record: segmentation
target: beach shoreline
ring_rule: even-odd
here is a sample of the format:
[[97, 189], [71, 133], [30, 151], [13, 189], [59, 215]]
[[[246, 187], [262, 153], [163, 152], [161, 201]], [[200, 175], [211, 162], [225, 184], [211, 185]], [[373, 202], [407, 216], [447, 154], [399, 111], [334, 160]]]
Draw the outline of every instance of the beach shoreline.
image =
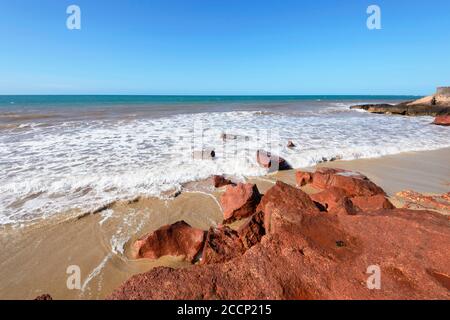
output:
[[[162, 226], [183, 220], [193, 226], [204, 230], [221, 223], [222, 215], [219, 199], [224, 189], [215, 189], [204, 181], [189, 183], [178, 197], [163, 199], [142, 197], [129, 201], [117, 201], [106, 209], [95, 214], [72, 217], [68, 219], [55, 219], [19, 228], [3, 227], [0, 233], [4, 249], [0, 255], [2, 273], [0, 280], [0, 299], [32, 299], [40, 294], [49, 293], [56, 299], [104, 299], [118, 286], [134, 274], [144, 272], [156, 266], [189, 267], [189, 265], [177, 258], [165, 257], [155, 261], [131, 259], [131, 244], [141, 236]], [[450, 169], [447, 164], [450, 157], [450, 147], [438, 150], [422, 152], [411, 152], [378, 158], [324, 163], [317, 166], [347, 169], [359, 172], [367, 176], [386, 191], [391, 200], [397, 192], [408, 189], [429, 194], [445, 193], [450, 191]], [[274, 185], [276, 181], [282, 181], [295, 186], [295, 169], [279, 172], [260, 177], [251, 177], [246, 180], [256, 184], [263, 194]], [[66, 285], [67, 269], [71, 264], [80, 266], [82, 277], [82, 290], [69, 290]], [[315, 170], [313, 166], [305, 170]]]

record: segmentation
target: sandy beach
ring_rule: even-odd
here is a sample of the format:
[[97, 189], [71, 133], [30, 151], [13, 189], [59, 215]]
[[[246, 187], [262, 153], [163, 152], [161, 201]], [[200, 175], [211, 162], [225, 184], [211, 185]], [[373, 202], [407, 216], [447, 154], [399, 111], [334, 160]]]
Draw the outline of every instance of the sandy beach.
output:
[[[131, 244], [141, 236], [168, 224], [183, 220], [194, 227], [206, 230], [211, 226], [217, 226], [222, 220], [222, 213], [218, 200], [224, 189], [215, 189], [204, 181], [186, 185], [182, 193], [175, 198], [166, 199], [154, 198], [139, 198], [129, 201], [121, 201], [113, 203], [104, 210], [94, 214], [81, 216], [76, 212], [59, 215], [19, 227], [4, 226], [0, 227], [0, 236], [2, 248], [0, 255], [0, 299], [32, 299], [41, 294], [49, 293], [56, 299], [103, 299], [132, 275], [147, 271], [157, 266], [188, 267], [191, 265], [176, 258], [166, 257], [154, 261], [146, 260], [133, 260]], [[412, 152], [372, 159], [364, 159], [320, 164], [319, 166], [348, 169], [361, 172], [385, 190], [391, 199], [398, 191], [411, 190], [429, 194], [442, 194], [450, 191], [450, 148], [433, 151]], [[261, 193], [265, 193], [278, 179], [295, 186], [295, 169], [256, 178], [249, 177], [247, 181], [256, 183]], [[66, 283], [68, 275], [65, 270], [72, 265], [80, 266], [82, 276], [82, 290], [68, 290]]]

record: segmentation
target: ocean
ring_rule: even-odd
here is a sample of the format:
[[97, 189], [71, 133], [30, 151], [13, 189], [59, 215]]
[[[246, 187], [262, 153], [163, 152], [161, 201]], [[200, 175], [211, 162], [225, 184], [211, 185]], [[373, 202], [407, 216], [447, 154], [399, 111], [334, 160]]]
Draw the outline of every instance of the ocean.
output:
[[[431, 125], [432, 117], [411, 117], [376, 115], [348, 108], [353, 104], [386, 102], [393, 103], [418, 98], [414, 96], [0, 96], [0, 223], [17, 225], [74, 210], [89, 211], [117, 199], [133, 198], [139, 195], [161, 196], [167, 191], [180, 189], [183, 183], [203, 179], [215, 174], [224, 174], [240, 178], [263, 175], [268, 172], [256, 163], [256, 150], [263, 149], [271, 151], [286, 159], [293, 168], [309, 167], [325, 159], [338, 158], [345, 160], [377, 157], [411, 151], [431, 150], [450, 147], [450, 132], [447, 128]], [[215, 149], [216, 160], [200, 160], [192, 158], [192, 153], [202, 149]], [[220, 137], [224, 133], [236, 135], [236, 139], [225, 141]], [[292, 150], [286, 146], [290, 139], [297, 145]]]

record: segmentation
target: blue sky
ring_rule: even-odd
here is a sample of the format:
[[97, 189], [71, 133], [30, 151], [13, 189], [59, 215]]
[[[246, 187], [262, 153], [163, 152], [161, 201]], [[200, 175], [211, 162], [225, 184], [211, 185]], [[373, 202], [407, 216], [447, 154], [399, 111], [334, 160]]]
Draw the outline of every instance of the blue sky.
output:
[[[0, 94], [307, 94], [425, 94], [433, 92], [437, 85], [450, 85], [450, 0], [409, 1], [405, 0], [291, 0], [266, 1], [240, 0], [107, 0], [0, 0]], [[82, 30], [69, 31], [66, 27], [66, 7], [72, 4], [80, 5], [82, 15]], [[382, 30], [368, 30], [366, 8], [372, 4], [380, 5], [382, 12]]]

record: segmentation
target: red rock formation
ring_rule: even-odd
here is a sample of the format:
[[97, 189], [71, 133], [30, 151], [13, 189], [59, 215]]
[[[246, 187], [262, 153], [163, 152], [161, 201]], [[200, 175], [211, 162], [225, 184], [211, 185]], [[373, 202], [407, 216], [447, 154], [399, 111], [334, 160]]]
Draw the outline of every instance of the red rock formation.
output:
[[288, 164], [286, 160], [269, 152], [267, 152], [263, 150], [258, 150], [257, 153], [257, 162], [259, 165], [272, 171], [285, 170], [291, 169], [290, 165]]
[[212, 183], [215, 188], [219, 188], [228, 185], [233, 185], [233, 182], [230, 180], [225, 178], [225, 177], [218, 175], [214, 175], [212, 178]]
[[217, 228], [211, 228], [208, 232], [203, 250], [201, 261], [201, 264], [209, 264], [222, 263], [230, 260], [243, 254], [246, 250], [237, 232], [226, 226], [221, 226]]
[[394, 209], [395, 207], [384, 195], [380, 194], [378, 195], [373, 196], [369, 196], [355, 197], [351, 198], [351, 203], [362, 211], [373, 211], [383, 209]]
[[[320, 212], [308, 195], [294, 187], [278, 182], [262, 199], [258, 209], [263, 212], [250, 219], [258, 225], [263, 217], [266, 232], [262, 239], [243, 253], [226, 262], [194, 266], [190, 268], [174, 269], [163, 267], [130, 278], [108, 298], [113, 299], [327, 299], [450, 299], [449, 283], [450, 265], [450, 218], [433, 212], [402, 209], [384, 209], [376, 211], [366, 211], [359, 215], [339, 215]], [[381, 269], [381, 289], [372, 291], [367, 285], [369, 268], [375, 265]], [[239, 236], [247, 235], [249, 224], [246, 231], [240, 231]], [[261, 230], [252, 226], [249, 230]], [[232, 244], [237, 239], [234, 234]]]
[[444, 115], [440, 116], [437, 116], [434, 121], [433, 124], [437, 125], [446, 126], [450, 126], [450, 115]]
[[157, 259], [163, 256], [185, 256], [185, 260], [192, 262], [202, 248], [204, 239], [204, 232], [205, 231], [193, 228], [185, 222], [181, 221], [174, 224], [165, 226], [141, 238], [134, 243], [134, 248], [136, 252], [135, 258]]
[[229, 185], [220, 200], [223, 209], [224, 217], [224, 223], [230, 223], [237, 220], [247, 217], [251, 216], [255, 212], [256, 208], [260, 202], [261, 196], [256, 185], [252, 184], [245, 184], [239, 183], [238, 185], [234, 186]]
[[450, 214], [450, 192], [446, 194], [438, 195], [424, 195], [420, 193], [408, 190], [407, 191], [403, 191], [396, 194], [396, 197], [406, 203], [403, 207], [413, 209], [422, 209], [433, 210], [441, 212], [445, 214]]

